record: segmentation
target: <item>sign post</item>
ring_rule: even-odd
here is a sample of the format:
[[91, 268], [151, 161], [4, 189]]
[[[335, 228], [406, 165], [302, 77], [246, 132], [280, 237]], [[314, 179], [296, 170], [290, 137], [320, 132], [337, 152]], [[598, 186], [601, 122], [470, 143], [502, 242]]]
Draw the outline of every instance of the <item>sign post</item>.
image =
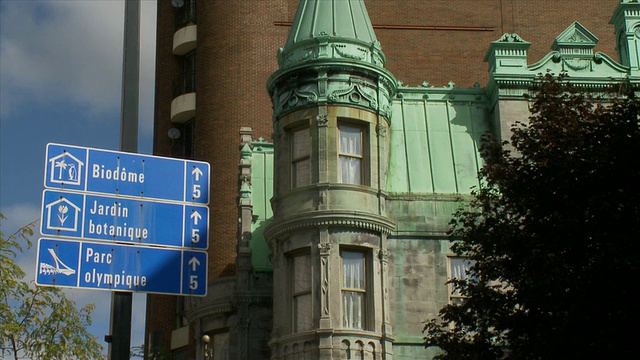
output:
[[208, 219], [210, 165], [204, 162], [51, 143], [46, 147], [44, 185], [40, 230], [44, 238], [39, 239], [36, 269], [36, 284], [44, 286], [53, 286], [112, 291], [110, 359], [127, 359], [130, 345], [132, 292], [139, 292], [191, 296], [206, 296], [207, 277]]

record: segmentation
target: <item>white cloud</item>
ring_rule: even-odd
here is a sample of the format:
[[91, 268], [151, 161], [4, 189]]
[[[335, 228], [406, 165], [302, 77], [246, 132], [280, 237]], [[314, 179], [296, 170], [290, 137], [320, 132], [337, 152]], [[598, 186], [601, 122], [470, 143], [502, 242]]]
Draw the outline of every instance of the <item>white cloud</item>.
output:
[[[2, 81], [1, 109], [3, 118], [20, 107], [37, 105], [70, 106], [81, 106], [90, 114], [99, 114], [109, 110], [119, 112], [121, 99], [123, 33], [124, 29], [124, 1], [95, 1], [6, 1], [1, 4], [0, 21], [0, 77]], [[156, 12], [155, 1], [141, 1], [140, 65], [141, 114], [145, 114], [145, 120], [140, 122], [144, 133], [151, 134], [153, 107], [153, 83], [155, 64], [155, 20]]]
[[[1, 223], [2, 232], [7, 236], [14, 233], [24, 226], [31, 223], [31, 222], [39, 220], [40, 216], [40, 209], [39, 204], [23, 203], [19, 203], [0, 210], [6, 218]], [[36, 225], [35, 233], [38, 233], [39, 222]]]
[[4, 4], [2, 14], [2, 76], [4, 87], [12, 90], [2, 96], [9, 96], [13, 101], [7, 103], [22, 105], [28, 100], [21, 96], [40, 102], [64, 102], [68, 100], [73, 103], [82, 105], [97, 111], [103, 111], [118, 103], [122, 61], [123, 7], [124, 2], [116, 1], [64, 1], [30, 2], [9, 2]]

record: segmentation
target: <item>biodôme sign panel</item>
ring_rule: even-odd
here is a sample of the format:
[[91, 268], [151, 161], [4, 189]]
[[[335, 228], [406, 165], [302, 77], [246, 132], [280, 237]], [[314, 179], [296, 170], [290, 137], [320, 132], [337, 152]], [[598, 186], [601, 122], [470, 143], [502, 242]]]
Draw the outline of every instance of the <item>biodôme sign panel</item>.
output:
[[46, 188], [107, 194], [159, 200], [207, 204], [209, 200], [209, 177], [210, 167], [208, 163], [204, 162], [106, 150], [51, 143], [47, 144], [44, 185]]

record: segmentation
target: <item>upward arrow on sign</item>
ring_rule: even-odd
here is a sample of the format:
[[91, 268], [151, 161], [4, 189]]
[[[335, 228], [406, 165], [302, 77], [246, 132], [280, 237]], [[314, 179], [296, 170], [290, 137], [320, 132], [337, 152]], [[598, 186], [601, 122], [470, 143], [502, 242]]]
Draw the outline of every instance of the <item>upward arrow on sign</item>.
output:
[[198, 221], [203, 218], [202, 217], [198, 211], [193, 211], [191, 215], [190, 214], [191, 219], [194, 219], [194, 225], [198, 225]]
[[195, 180], [198, 181], [199, 181], [200, 176], [204, 175], [203, 174], [202, 170], [199, 170], [201, 169], [197, 167], [192, 170], [192, 174], [195, 175]]
[[196, 272], [195, 271], [197, 270], [197, 266], [201, 265], [200, 264], [196, 257], [192, 257], [189, 261], [188, 264], [192, 266], [192, 271]]

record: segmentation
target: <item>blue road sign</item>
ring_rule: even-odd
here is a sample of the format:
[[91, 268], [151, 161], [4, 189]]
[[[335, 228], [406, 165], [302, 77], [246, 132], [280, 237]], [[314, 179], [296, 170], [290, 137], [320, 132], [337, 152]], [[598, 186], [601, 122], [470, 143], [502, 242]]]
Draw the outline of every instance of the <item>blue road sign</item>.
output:
[[164, 294], [196, 296], [206, 296], [207, 288], [207, 253], [203, 251], [118, 244], [108, 244], [65, 239], [40, 238], [38, 242], [36, 265], [36, 285], [130, 292], [140, 292]]
[[208, 163], [203, 162], [140, 154], [49, 143], [46, 150], [44, 187], [52, 189], [58, 189], [171, 201], [209, 204], [209, 181], [210, 167]]
[[65, 191], [45, 190], [43, 194], [41, 220], [41, 234], [47, 235], [80, 238], [85, 239], [139, 244], [207, 249], [208, 241], [209, 208], [203, 205], [154, 201]]

